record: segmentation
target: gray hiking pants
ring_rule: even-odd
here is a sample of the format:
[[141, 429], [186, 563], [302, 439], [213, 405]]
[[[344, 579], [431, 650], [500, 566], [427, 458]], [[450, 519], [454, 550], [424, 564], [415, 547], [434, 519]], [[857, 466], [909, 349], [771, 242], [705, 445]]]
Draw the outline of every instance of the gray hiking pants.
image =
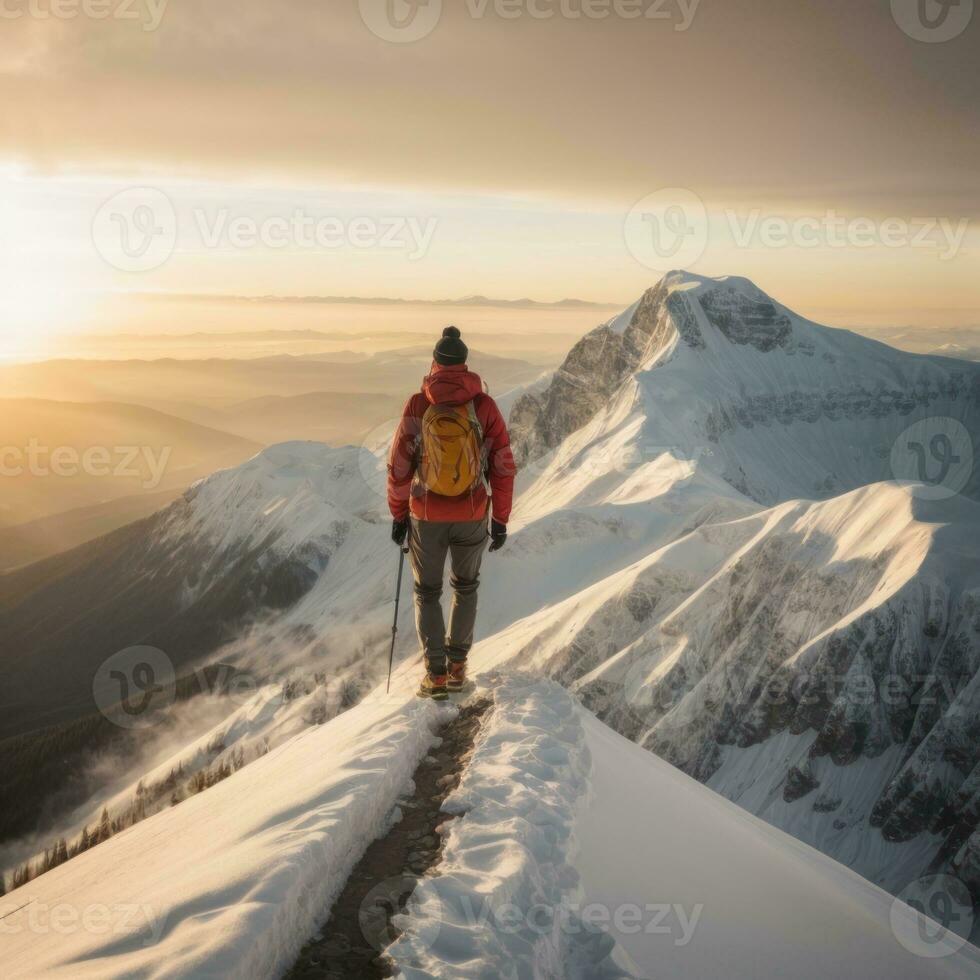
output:
[[[428, 670], [435, 675], [447, 672], [447, 661], [464, 661], [472, 645], [476, 616], [480, 566], [488, 538], [487, 519], [468, 522], [437, 522], [412, 519], [409, 536], [410, 561], [413, 569], [417, 630]], [[450, 558], [453, 599], [447, 633], [441, 602], [444, 572], [447, 552]]]

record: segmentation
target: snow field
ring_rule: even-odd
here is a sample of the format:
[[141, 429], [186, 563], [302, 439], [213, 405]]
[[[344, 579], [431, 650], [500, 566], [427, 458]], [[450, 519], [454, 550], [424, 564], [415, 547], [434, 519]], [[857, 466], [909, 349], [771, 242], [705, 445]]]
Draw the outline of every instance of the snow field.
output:
[[[824, 980], [841, 977], [966, 980], [980, 976], [980, 951], [968, 945], [906, 947], [893, 930], [893, 911], [902, 916], [907, 907], [848, 868], [762, 821], [624, 738], [581, 709], [588, 753], [593, 759], [592, 791], [587, 805], [580, 807], [574, 833], [581, 845], [573, 864], [579, 869], [585, 901], [610, 909], [613, 935], [646, 978], [724, 978], [728, 980], [756, 980], [761, 977]], [[629, 907], [642, 913], [627, 919], [615, 913]]]

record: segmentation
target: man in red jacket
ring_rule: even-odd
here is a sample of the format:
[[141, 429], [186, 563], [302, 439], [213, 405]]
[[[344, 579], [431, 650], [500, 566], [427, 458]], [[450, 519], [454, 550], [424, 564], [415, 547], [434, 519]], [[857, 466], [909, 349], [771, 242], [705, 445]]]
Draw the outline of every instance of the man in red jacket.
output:
[[[431, 373], [423, 380], [422, 389], [408, 400], [391, 448], [388, 466], [388, 503], [393, 518], [392, 539], [401, 548], [407, 539], [415, 583], [416, 624], [426, 663], [426, 673], [418, 695], [443, 700], [465, 684], [466, 659], [473, 641], [480, 567], [489, 532], [491, 553], [504, 546], [512, 503], [515, 468], [505, 421], [493, 399], [486, 393], [480, 377], [466, 368], [468, 350], [456, 327], [447, 327], [434, 349]], [[450, 557], [453, 600], [447, 632], [440, 601], [447, 553]]]

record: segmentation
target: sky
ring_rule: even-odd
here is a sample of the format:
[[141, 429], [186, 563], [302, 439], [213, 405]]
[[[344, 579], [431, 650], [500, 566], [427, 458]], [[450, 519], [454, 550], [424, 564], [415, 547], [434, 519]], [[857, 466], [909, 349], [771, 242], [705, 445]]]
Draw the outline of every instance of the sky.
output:
[[980, 214], [980, 21], [968, 0], [953, 8], [914, 0], [864, 2], [783, 0], [279, 0], [0, 0], [0, 297], [0, 356], [64, 331], [127, 328], [116, 301], [108, 324], [105, 298], [131, 292], [452, 297], [474, 294], [556, 300], [566, 296], [626, 304], [671, 268], [749, 276], [779, 300], [816, 319], [839, 324], [980, 325]]

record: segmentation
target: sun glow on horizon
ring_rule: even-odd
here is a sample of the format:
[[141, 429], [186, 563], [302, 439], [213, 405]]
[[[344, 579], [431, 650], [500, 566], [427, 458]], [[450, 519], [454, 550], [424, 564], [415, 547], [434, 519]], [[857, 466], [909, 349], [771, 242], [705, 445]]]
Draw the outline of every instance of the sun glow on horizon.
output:
[[[658, 281], [665, 270], [640, 263], [627, 246], [624, 222], [629, 208], [583, 206], [583, 202], [349, 188], [305, 183], [271, 185], [157, 177], [153, 191], [172, 205], [170, 250], [144, 268], [139, 246], [133, 264], [111, 262], [96, 229], [97, 217], [122, 194], [145, 187], [146, 178], [27, 172], [0, 166], [0, 359], [64, 356], [65, 341], [80, 333], [180, 332], [314, 326], [312, 307], [256, 309], [242, 306], [221, 311], [188, 302], [152, 311], [142, 297], [156, 293], [173, 295], [380, 296], [431, 300], [478, 294], [501, 298], [523, 296], [629, 302]], [[804, 247], [791, 240], [777, 248], [752, 238], [739, 245], [724, 200], [707, 208], [706, 248], [688, 267], [705, 275], [743, 275], [800, 313], [831, 325], [962, 326], [980, 320], [972, 282], [971, 256], [980, 243], [975, 230], [966, 233], [957, 257], [944, 262], [941, 248]], [[341, 226], [351, 239], [323, 244], [311, 238], [309, 225], [324, 221]], [[355, 233], [367, 218], [379, 229], [376, 245], [364, 246]], [[336, 310], [335, 330], [354, 323], [365, 310], [349, 307]], [[410, 322], [413, 310], [380, 310], [378, 321]], [[254, 232], [245, 244], [231, 233], [240, 221]], [[153, 233], [167, 227], [164, 214], [154, 214]], [[124, 229], [140, 247], [138, 222]], [[827, 281], [835, 284], [832, 309], [828, 309]], [[111, 213], [107, 231], [122, 234]], [[386, 229], [398, 232], [392, 249]]]
[[57, 336], [85, 328], [95, 303], [83, 287], [86, 271], [84, 263], [78, 263], [78, 246], [65, 232], [57, 208], [48, 200], [42, 208], [31, 194], [31, 183], [8, 169], [0, 185], [0, 268], [2, 275], [0, 286], [0, 359], [10, 360], [44, 356]]

